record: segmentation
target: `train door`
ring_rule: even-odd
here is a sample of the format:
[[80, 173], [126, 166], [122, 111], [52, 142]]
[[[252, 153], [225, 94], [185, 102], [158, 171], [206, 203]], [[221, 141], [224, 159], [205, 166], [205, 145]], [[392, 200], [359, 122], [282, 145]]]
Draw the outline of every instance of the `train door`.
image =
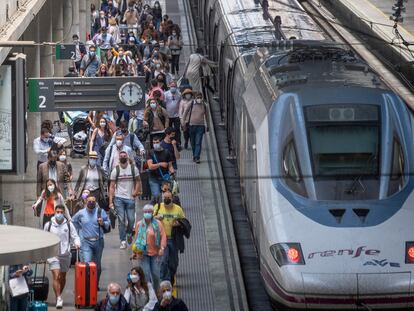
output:
[[230, 66], [227, 73], [226, 88], [225, 93], [226, 91], [226, 122], [227, 134], [229, 149], [230, 156], [233, 156], [235, 152], [234, 148], [235, 146], [235, 122], [234, 124], [236, 110], [235, 112], [233, 93], [232, 95], [233, 87], [233, 76], [234, 70], [233, 66]]
[[225, 87], [225, 80], [226, 82], [225, 71], [223, 70], [224, 62], [224, 56], [225, 46], [223, 42], [222, 41], [220, 48], [219, 71], [218, 80], [220, 88], [219, 89], [219, 99], [220, 105], [221, 121], [224, 122], [225, 116], [225, 104], [226, 102], [225, 93], [226, 88]]
[[[214, 8], [210, 8], [208, 15], [208, 18], [205, 18], [204, 23], [204, 29], [206, 30], [210, 30], [212, 27], [213, 22], [214, 24], [214, 16], [213, 11], [214, 13]], [[212, 57], [212, 44], [211, 39], [212, 39], [210, 31], [205, 31], [204, 34], [206, 42], [207, 50], [209, 56]]]

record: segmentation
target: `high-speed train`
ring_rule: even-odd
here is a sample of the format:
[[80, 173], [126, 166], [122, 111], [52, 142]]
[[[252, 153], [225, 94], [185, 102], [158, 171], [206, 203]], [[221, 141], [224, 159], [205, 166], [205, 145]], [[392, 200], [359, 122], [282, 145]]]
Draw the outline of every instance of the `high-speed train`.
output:
[[244, 204], [251, 223], [260, 262], [260, 268], [266, 289], [274, 302], [287, 308], [298, 309], [414, 309], [414, 200], [413, 195], [414, 179], [412, 175], [414, 165], [413, 116], [403, 101], [384, 84], [376, 73], [345, 46], [332, 41], [304, 11], [296, 0], [268, 0], [265, 11], [255, 0], [198, 0], [199, 15], [205, 28], [205, 41], [211, 58], [219, 62], [220, 107], [227, 129], [230, 148], [237, 158]]

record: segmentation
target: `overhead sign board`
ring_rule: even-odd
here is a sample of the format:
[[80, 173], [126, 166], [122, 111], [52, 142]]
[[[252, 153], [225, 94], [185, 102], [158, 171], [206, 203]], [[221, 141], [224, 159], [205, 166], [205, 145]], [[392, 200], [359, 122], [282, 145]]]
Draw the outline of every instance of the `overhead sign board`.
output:
[[29, 79], [29, 112], [41, 112], [86, 110], [134, 110], [143, 109], [145, 105], [145, 77], [96, 77], [92, 78], [49, 78]]
[[56, 47], [55, 53], [56, 55], [56, 59], [67, 60], [75, 60], [76, 58], [76, 46], [73, 44], [57, 44]]

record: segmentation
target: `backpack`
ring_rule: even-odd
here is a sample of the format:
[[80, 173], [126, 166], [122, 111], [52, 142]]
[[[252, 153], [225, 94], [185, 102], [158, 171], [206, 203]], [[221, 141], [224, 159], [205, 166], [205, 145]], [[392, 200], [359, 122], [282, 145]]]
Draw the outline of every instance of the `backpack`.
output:
[[[133, 160], [129, 159], [129, 163], [131, 168], [131, 174], [133, 179], [134, 189], [136, 184], [135, 168], [135, 164]], [[117, 184], [120, 173], [120, 165], [117, 165], [115, 169], [116, 169], [115, 185], [116, 184]]]
[[[107, 229], [105, 226], [101, 226], [103, 230], [104, 234], [109, 233], [111, 230], [111, 226], [109, 225]], [[101, 218], [102, 210], [103, 209], [99, 207], [97, 213], [97, 218]]]

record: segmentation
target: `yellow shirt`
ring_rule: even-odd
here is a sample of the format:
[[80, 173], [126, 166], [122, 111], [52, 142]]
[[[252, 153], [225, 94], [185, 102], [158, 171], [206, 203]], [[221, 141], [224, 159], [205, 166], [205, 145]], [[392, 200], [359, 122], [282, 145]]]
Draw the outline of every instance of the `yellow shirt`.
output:
[[163, 218], [161, 219], [167, 238], [171, 238], [171, 235], [174, 221], [181, 218], [186, 218], [182, 209], [179, 205], [173, 204], [173, 206], [167, 210], [164, 205], [164, 203], [161, 203], [158, 207], [158, 204], [154, 205], [154, 216], [158, 215], [162, 215]]

